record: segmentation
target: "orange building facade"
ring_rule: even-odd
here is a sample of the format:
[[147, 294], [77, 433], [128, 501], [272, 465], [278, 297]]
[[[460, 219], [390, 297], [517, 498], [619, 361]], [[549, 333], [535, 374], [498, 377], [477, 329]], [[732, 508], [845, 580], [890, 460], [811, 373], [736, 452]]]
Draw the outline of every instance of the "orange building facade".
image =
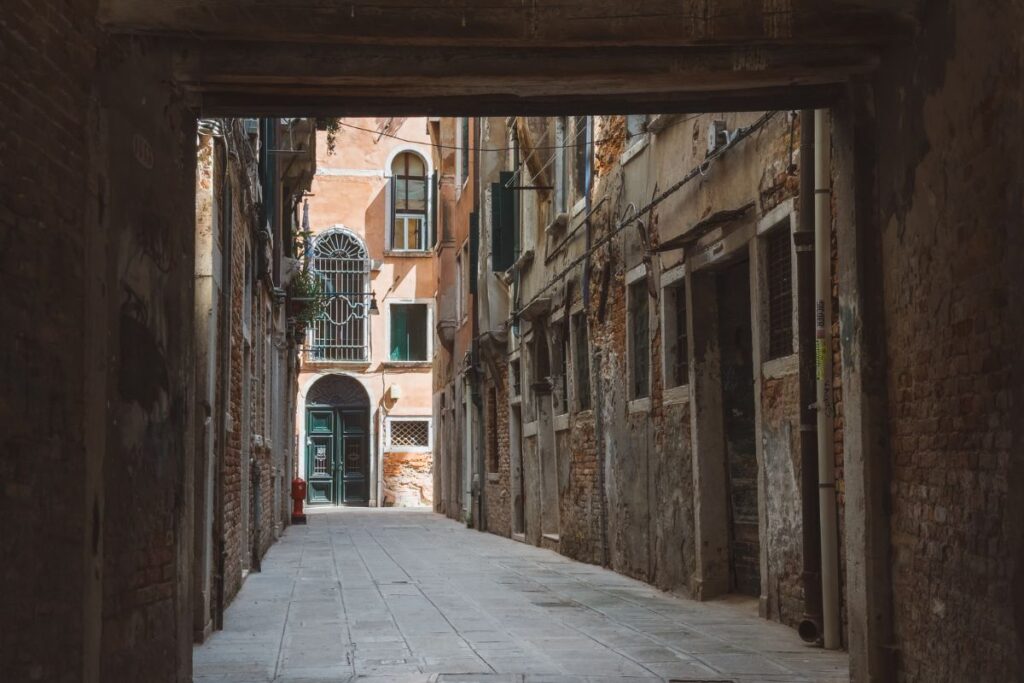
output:
[[322, 280], [327, 298], [326, 313], [307, 327], [301, 353], [297, 407], [297, 474], [308, 481], [308, 505], [431, 506], [433, 477], [432, 360], [435, 348], [434, 257], [437, 231], [436, 204], [437, 188], [426, 118], [339, 119], [331, 142], [326, 131], [319, 132], [317, 168], [311, 191], [303, 206], [303, 229], [311, 233], [303, 257]]

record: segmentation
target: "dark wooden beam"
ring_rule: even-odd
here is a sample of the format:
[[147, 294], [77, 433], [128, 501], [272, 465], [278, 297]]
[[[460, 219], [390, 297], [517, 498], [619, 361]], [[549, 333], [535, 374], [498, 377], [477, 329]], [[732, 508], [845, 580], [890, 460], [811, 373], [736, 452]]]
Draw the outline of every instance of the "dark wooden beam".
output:
[[270, 3], [263, 0], [99, 0], [98, 20], [109, 32], [154, 34], [271, 41], [312, 41], [351, 44], [405, 45], [580, 46], [643, 46], [793, 44], [812, 42], [831, 45], [874, 44], [900, 39], [913, 29], [912, 0], [724, 0], [646, 0], [640, 4], [615, 0], [561, 0], [557, 3], [514, 0], [285, 0]]
[[484, 96], [387, 97], [346, 96], [343, 91], [330, 95], [309, 93], [305, 95], [243, 92], [214, 92], [194, 93], [192, 104], [202, 116], [446, 116], [469, 115], [473, 116], [524, 115], [547, 116], [587, 113], [592, 114], [653, 113], [688, 113], [812, 108], [829, 106], [842, 95], [843, 86], [827, 84], [813, 86], [752, 88], [742, 91], [652, 93], [644, 91], [568, 97], [563, 95], [528, 97], [494, 93]]

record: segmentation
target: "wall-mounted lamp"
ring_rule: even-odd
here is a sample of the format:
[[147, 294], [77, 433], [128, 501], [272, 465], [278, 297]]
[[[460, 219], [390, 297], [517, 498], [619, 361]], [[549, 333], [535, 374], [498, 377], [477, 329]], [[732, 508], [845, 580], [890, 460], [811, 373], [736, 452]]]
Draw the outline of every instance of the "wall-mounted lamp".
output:
[[371, 293], [371, 299], [369, 307], [369, 315], [378, 315], [380, 313], [376, 298], [375, 293]]

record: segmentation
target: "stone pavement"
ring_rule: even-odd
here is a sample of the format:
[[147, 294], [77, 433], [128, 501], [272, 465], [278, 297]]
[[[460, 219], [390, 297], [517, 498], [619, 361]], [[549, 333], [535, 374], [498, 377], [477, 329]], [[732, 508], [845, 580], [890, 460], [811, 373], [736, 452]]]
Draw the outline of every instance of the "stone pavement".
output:
[[524, 544], [466, 528], [431, 512], [388, 509], [313, 510], [306, 527], [291, 527], [265, 557], [262, 574], [251, 574], [226, 613], [224, 628], [194, 650], [195, 681], [204, 683], [388, 681], [398, 683], [571, 683], [652, 680], [833, 683], [848, 680], [846, 655], [806, 647], [792, 629], [758, 618], [751, 603], [697, 602], [672, 597], [643, 583]]

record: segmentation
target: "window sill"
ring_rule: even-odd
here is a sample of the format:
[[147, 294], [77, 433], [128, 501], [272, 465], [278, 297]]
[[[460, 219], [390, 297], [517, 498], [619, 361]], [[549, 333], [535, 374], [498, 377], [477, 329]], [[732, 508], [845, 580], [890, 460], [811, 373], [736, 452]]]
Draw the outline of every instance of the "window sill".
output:
[[513, 406], [522, 406], [522, 395], [513, 395], [509, 400], [509, 404]]
[[321, 367], [343, 367], [351, 369], [366, 369], [370, 367], [370, 361], [355, 361], [341, 360], [319, 359], [312, 360], [310, 359], [303, 359], [302, 364], [303, 368], [307, 369]]
[[663, 405], [670, 405], [683, 404], [689, 401], [689, 385], [679, 385], [665, 390], [663, 396]]
[[384, 451], [386, 453], [401, 454], [416, 454], [431, 453], [432, 451], [431, 447], [415, 446], [409, 446], [405, 447], [399, 446], [385, 446]]
[[538, 422], [535, 420], [530, 422], [523, 424], [522, 429], [522, 437], [529, 437], [536, 436], [538, 431]]
[[637, 138], [620, 156], [620, 165], [625, 165], [630, 161], [637, 156], [648, 146], [649, 134], [645, 133]]
[[397, 369], [413, 369], [432, 368], [432, 360], [414, 361], [403, 361], [389, 360], [381, 363], [382, 367]]
[[553, 428], [555, 432], [566, 431], [569, 427], [568, 413], [563, 414], [555, 415], [553, 419]]
[[631, 400], [630, 399], [628, 408], [630, 414], [651, 412], [651, 401], [650, 397], [645, 397]]
[[395, 258], [428, 258], [434, 255], [433, 249], [425, 249], [423, 250], [385, 250], [385, 256]]
[[682, 118], [681, 114], [660, 114], [652, 117], [648, 120], [647, 127], [648, 131], [656, 134], [662, 132]]
[[766, 361], [762, 365], [762, 376], [766, 379], [780, 378], [792, 375], [798, 374], [799, 370], [798, 355], [794, 353], [789, 355]]
[[560, 535], [553, 533], [543, 533], [542, 536], [545, 539], [556, 542], [560, 542]]
[[488, 483], [496, 483], [500, 482], [501, 476], [500, 472], [487, 472], [487, 479]]

